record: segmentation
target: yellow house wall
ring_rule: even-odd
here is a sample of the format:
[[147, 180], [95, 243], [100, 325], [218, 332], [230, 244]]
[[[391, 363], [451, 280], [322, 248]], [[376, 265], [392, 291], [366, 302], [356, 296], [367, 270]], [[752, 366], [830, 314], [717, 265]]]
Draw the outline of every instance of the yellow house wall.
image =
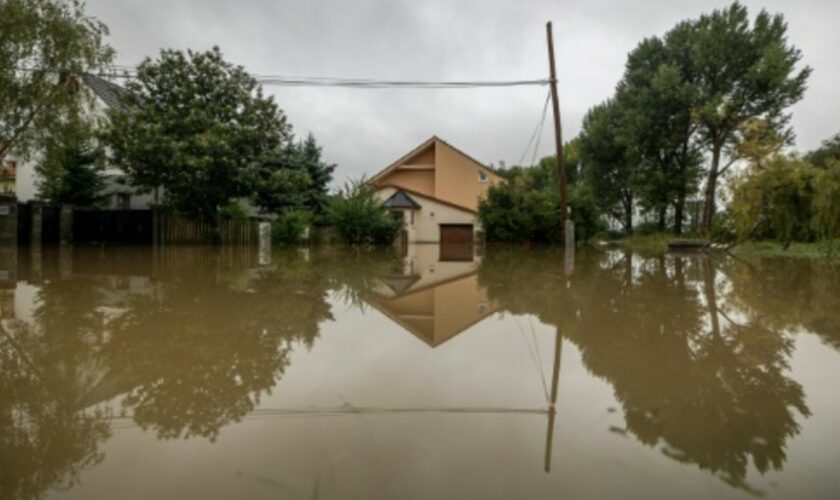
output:
[[[475, 214], [437, 202], [431, 199], [408, 193], [421, 206], [421, 210], [416, 210], [414, 224], [411, 224], [409, 213], [404, 213], [404, 219], [406, 223], [406, 230], [409, 243], [440, 243], [440, 232], [439, 225], [444, 224], [472, 224], [475, 232], [481, 229]], [[397, 190], [392, 187], [379, 188], [375, 193], [377, 198], [384, 202]]]
[[435, 190], [435, 179], [436, 175], [434, 170], [395, 170], [386, 176], [378, 182], [379, 185], [388, 184], [398, 186], [410, 190], [422, 193], [430, 196], [434, 196]]
[[498, 177], [486, 171], [487, 182], [479, 182], [479, 172], [483, 170], [479, 164], [440, 141], [436, 149], [436, 170], [434, 192], [434, 196], [440, 199], [475, 210], [477, 210], [479, 199], [484, 196], [492, 185], [499, 181]]

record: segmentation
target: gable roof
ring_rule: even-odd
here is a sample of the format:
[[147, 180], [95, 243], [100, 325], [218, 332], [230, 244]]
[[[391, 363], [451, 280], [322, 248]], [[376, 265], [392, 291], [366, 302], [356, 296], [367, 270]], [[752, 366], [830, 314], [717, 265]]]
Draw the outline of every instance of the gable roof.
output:
[[435, 135], [434, 135], [395, 161], [373, 176], [368, 182], [371, 184], [375, 184], [383, 177], [394, 170], [406, 161], [420, 153], [435, 143], [440, 143], [450, 148], [459, 154], [476, 163], [478, 167], [487, 173], [495, 177], [501, 177], [495, 171], [471, 156]]
[[122, 109], [123, 107], [121, 100], [128, 92], [125, 88], [94, 75], [84, 72], [81, 76], [84, 82], [94, 93], [98, 97], [110, 108]]

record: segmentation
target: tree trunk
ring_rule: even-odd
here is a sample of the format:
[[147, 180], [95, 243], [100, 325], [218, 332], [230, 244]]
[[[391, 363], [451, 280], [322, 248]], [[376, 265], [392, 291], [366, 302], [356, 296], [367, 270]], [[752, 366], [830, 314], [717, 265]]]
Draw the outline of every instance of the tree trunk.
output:
[[683, 230], [683, 225], [684, 211], [686, 200], [685, 186], [680, 189], [680, 193], [678, 199], [674, 205], [674, 233], [677, 235], [681, 235]]
[[666, 205], [659, 208], [658, 215], [657, 227], [659, 232], [664, 232], [665, 230], [666, 223], [667, 205]]
[[711, 233], [712, 223], [713, 217], [715, 213], [715, 205], [716, 185], [718, 174], [721, 152], [721, 146], [715, 144], [713, 148], [711, 164], [708, 175], [705, 191], [705, 195], [703, 215], [701, 226], [707, 233]]
[[632, 198], [624, 200], [624, 228], [626, 234], [632, 234], [633, 230], [632, 209]]

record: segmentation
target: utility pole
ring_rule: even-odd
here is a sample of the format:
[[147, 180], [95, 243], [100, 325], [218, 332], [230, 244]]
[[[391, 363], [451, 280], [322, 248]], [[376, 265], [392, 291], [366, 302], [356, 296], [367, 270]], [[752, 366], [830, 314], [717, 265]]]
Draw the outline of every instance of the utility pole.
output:
[[564, 230], [567, 250], [574, 248], [574, 227], [572, 222], [569, 218], [565, 165], [563, 150], [561, 120], [559, 102], [557, 88], [557, 81], [552, 31], [552, 24], [549, 20], [546, 25], [550, 76], [550, 84], [554, 123], [556, 150], [556, 161], [557, 171], [561, 201], [560, 216], [564, 222]]

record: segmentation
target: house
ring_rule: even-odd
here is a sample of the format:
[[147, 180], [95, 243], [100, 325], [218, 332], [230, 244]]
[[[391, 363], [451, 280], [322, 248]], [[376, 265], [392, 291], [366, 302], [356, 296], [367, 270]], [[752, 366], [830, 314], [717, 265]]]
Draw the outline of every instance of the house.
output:
[[375, 188], [375, 194], [395, 217], [404, 223], [403, 240], [412, 243], [473, 243], [481, 229], [477, 217], [479, 200], [485, 196], [490, 187], [502, 181], [501, 177], [488, 167], [438, 137], [433, 136], [371, 178], [369, 184]]
[[[78, 79], [84, 85], [78, 85], [79, 89], [90, 93], [91, 101], [87, 107], [86, 112], [93, 120], [104, 120], [107, 115], [107, 110], [111, 108], [120, 109], [120, 100], [126, 91], [123, 87], [91, 74], [82, 74]], [[123, 174], [122, 170], [113, 166], [107, 166], [105, 170], [106, 184], [106, 190], [108, 194], [108, 208], [117, 209], [147, 209], [152, 201], [151, 195], [143, 194], [137, 194], [128, 186], [122, 182]], [[19, 201], [26, 202], [37, 198], [37, 176], [35, 170], [35, 166], [39, 160], [39, 154], [36, 150], [29, 158], [11, 157], [16, 163], [17, 168], [16, 185], [16, 191]]]
[[499, 307], [488, 297], [487, 290], [478, 281], [478, 269], [481, 258], [471, 253], [469, 259], [464, 258], [450, 259], [447, 252], [442, 250], [445, 246], [419, 245], [407, 245], [402, 269], [380, 279], [370, 293], [363, 296], [366, 302], [433, 349], [439, 346], [495, 313]]

